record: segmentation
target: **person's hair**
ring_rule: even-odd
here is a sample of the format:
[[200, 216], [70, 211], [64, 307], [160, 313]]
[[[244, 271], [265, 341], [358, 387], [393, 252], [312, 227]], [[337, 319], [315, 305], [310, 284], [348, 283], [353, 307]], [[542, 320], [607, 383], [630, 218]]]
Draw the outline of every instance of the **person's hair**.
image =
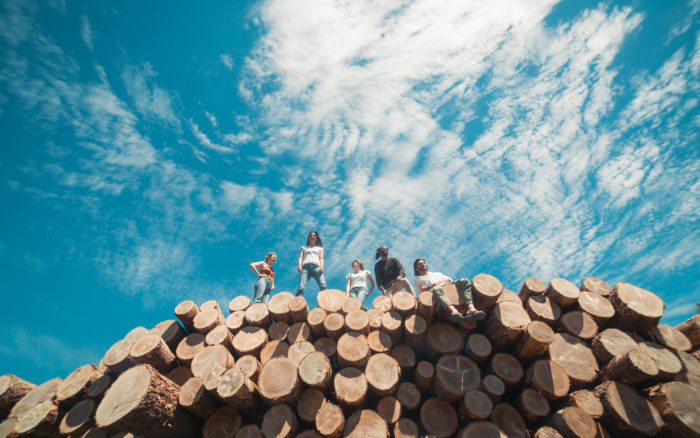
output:
[[384, 255], [388, 256], [389, 252], [389, 250], [386, 246], [382, 246], [376, 249], [375, 259], [379, 259], [382, 255]]
[[310, 238], [312, 234], [315, 234], [316, 236], [316, 241], [315, 246], [323, 247], [322, 239], [321, 238], [317, 231], [313, 230], [308, 234], [307, 238], [307, 242], [306, 244], [308, 247], [311, 243], [310, 242]]
[[417, 266], [420, 261], [427, 261], [423, 258], [418, 258], [414, 261], [413, 265], [414, 273], [415, 276], [419, 276], [422, 274], [418, 271]]
[[364, 270], [364, 266], [362, 262], [360, 260], [354, 259], [351, 265], [351, 266], [355, 264], [356, 263], [358, 264], [361, 270]]
[[268, 253], [265, 257], [265, 261], [267, 264], [267, 262], [270, 258], [273, 255], [277, 256], [276, 252], [272, 251]]

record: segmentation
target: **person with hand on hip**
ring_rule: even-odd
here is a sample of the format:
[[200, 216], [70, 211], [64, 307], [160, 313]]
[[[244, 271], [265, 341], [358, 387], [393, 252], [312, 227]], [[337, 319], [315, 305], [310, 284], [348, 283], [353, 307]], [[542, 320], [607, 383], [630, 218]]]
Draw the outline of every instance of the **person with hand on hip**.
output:
[[301, 247], [298, 263], [298, 269], [300, 277], [296, 296], [303, 296], [309, 277], [313, 278], [317, 283], [320, 290], [326, 290], [326, 286], [324, 274], [324, 250], [322, 240], [316, 231], [311, 231], [308, 235], [306, 245]]
[[253, 303], [267, 303], [269, 300], [271, 291], [274, 289], [275, 272], [272, 266], [277, 260], [277, 256], [275, 252], [269, 252], [266, 256], [264, 261], [251, 263], [249, 266], [258, 277], [258, 279], [254, 286], [254, 292]]

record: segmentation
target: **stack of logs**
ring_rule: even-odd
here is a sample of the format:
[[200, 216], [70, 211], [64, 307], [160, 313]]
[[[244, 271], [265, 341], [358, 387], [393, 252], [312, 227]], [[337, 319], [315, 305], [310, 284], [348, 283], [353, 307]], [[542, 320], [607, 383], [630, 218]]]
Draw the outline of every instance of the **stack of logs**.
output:
[[[653, 436], [700, 437], [700, 314], [675, 327], [659, 324], [666, 304], [651, 292], [621, 281], [611, 288], [602, 280], [587, 277], [579, 287], [558, 277], [547, 285], [535, 278], [527, 278], [517, 294], [504, 288], [496, 277], [480, 273], [472, 280], [476, 306], [489, 314], [483, 322], [450, 323], [430, 291], [416, 297], [406, 292], [376, 298], [366, 311], [359, 300], [337, 290], [324, 290], [317, 295], [318, 307], [310, 310], [305, 299], [286, 292], [276, 293], [267, 304], [252, 304], [247, 296], [234, 297], [225, 316], [215, 300], [198, 305], [191, 301], [181, 302], [174, 311], [178, 320], [163, 321], [150, 330], [137, 327], [109, 348], [99, 365], [83, 365], [64, 379], [56, 378], [37, 386], [8, 373], [0, 379], [0, 437], [47, 436], [96, 437], [347, 437], [475, 437], [479, 438]], [[455, 287], [447, 286], [447, 294], [462, 312]]]

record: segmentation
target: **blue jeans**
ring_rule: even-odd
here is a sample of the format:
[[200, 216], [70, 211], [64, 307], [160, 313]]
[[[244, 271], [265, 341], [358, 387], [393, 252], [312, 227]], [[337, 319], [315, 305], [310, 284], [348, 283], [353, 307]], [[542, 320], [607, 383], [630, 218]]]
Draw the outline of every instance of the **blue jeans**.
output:
[[320, 272], [320, 266], [313, 264], [306, 264], [302, 266], [302, 270], [300, 274], [298, 289], [296, 296], [303, 296], [309, 277], [314, 278], [319, 286], [320, 290], [324, 290], [327, 288], [326, 285], [324, 274]]
[[362, 303], [364, 308], [364, 301], [368, 295], [368, 291], [366, 287], [358, 286], [356, 287], [352, 287], [349, 291], [349, 296], [359, 298]]
[[253, 303], [263, 303], [267, 304], [269, 300], [272, 287], [270, 280], [266, 277], [260, 277], [257, 281], [254, 286], [254, 292]]

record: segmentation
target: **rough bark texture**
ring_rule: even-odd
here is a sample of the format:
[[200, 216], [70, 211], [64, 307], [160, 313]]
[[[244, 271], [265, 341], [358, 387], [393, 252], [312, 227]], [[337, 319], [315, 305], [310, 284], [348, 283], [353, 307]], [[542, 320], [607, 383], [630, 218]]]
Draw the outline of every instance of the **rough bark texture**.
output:
[[257, 407], [257, 402], [256, 395], [258, 392], [258, 388], [248, 376], [239, 369], [234, 368], [226, 371], [221, 377], [216, 391], [219, 398], [237, 410], [238, 412], [248, 414], [254, 412]]
[[176, 357], [172, 352], [162, 337], [155, 335], [149, 335], [136, 342], [131, 350], [130, 354], [135, 363], [142, 364], [148, 364], [152, 366], [161, 373], [166, 374], [177, 366], [177, 361]]
[[215, 413], [220, 404], [215, 397], [206, 390], [203, 383], [203, 379], [196, 377], [191, 377], [185, 384], [181, 386], [178, 400], [180, 405], [186, 409], [195, 416], [201, 420], [205, 420]]
[[554, 331], [545, 323], [541, 321], [531, 321], [527, 326], [524, 332], [515, 346], [513, 350], [520, 361], [526, 364], [535, 360], [544, 355], [547, 351], [549, 346], [554, 340]]
[[520, 304], [511, 302], [502, 302], [495, 305], [486, 321], [486, 329], [491, 339], [494, 349], [499, 350], [503, 350], [513, 346], [518, 340], [525, 330], [531, 319]]
[[199, 308], [197, 306], [194, 302], [195, 301], [187, 300], [182, 302], [177, 305], [174, 312], [176, 317], [180, 320], [189, 333], [194, 331], [194, 319], [199, 312]]
[[6, 418], [13, 406], [23, 397], [33, 389], [36, 385], [18, 377], [12, 374], [6, 374], [0, 377], [0, 418]]

